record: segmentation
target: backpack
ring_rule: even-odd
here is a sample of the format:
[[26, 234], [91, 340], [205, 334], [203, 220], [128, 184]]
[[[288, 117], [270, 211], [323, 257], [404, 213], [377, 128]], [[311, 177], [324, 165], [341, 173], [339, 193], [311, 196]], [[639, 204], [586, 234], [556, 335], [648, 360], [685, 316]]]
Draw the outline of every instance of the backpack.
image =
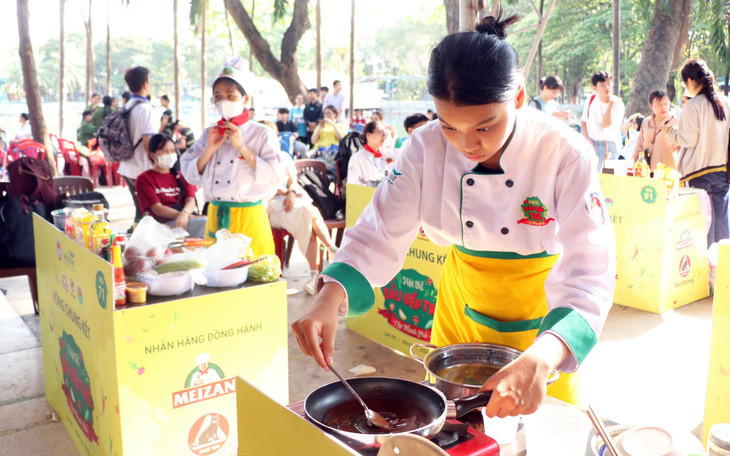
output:
[[335, 164], [338, 168], [341, 181], [345, 182], [347, 177], [349, 161], [352, 155], [364, 146], [362, 135], [356, 132], [350, 132], [340, 140], [338, 150], [335, 156]]
[[141, 137], [136, 143], [132, 143], [132, 138], [129, 129], [129, 116], [133, 109], [143, 102], [141, 101], [134, 104], [128, 111], [125, 107], [118, 111], [113, 112], [106, 117], [99, 128], [96, 135], [99, 146], [103, 152], [105, 159], [109, 162], [119, 162], [127, 160], [133, 157], [136, 148], [142, 140]]
[[536, 107], [539, 111], [543, 111], [542, 105], [538, 99], [536, 98], [532, 100], [535, 103]]
[[331, 192], [324, 184], [318, 173], [308, 170], [300, 173], [298, 177], [298, 182], [311, 198], [313, 203], [319, 210], [324, 220], [336, 218], [338, 211], [344, 209], [343, 201]]
[[35, 266], [35, 247], [33, 231], [33, 212], [46, 219], [50, 216], [44, 202], [23, 195], [19, 197], [5, 197], [0, 200], [0, 268], [11, 268]]
[[55, 188], [51, 168], [49, 164], [44, 160], [28, 157], [23, 157], [11, 162], [8, 166], [8, 171], [10, 182], [8, 193], [9, 198], [18, 198], [23, 196], [40, 201], [49, 211], [55, 209], [64, 195]]
[[590, 114], [590, 108], [593, 102], [597, 96], [597, 94], [593, 94], [590, 99], [588, 104], [586, 117], [587, 116], [588, 118]]

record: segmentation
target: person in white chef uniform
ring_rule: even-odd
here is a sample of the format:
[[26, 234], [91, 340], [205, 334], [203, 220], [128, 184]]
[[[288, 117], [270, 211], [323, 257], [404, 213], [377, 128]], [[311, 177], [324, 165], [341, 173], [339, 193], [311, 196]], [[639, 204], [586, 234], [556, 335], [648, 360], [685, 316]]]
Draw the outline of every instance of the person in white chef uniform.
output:
[[[615, 279], [615, 240], [593, 162], [595, 154], [589, 143], [559, 119], [525, 108], [524, 78], [515, 49], [505, 41], [505, 28], [517, 20], [515, 16], [505, 19], [486, 17], [471, 31], [448, 35], [431, 51], [427, 88], [434, 101], [439, 119], [416, 130], [401, 151], [387, 182], [381, 184], [354, 227], [347, 231], [339, 252], [317, 280], [318, 294], [311, 308], [291, 326], [301, 349], [326, 370], [333, 359], [338, 315], [358, 315], [370, 310], [374, 301], [373, 287], [383, 287], [398, 273], [420, 227], [435, 244], [452, 247], [440, 276], [431, 342], [438, 346], [470, 342], [500, 343], [524, 351], [517, 359], [490, 377], [481, 389], [493, 392], [485, 410], [488, 417], [534, 413], [547, 394], [572, 403], [579, 403], [577, 368], [596, 344], [612, 302]], [[546, 382], [552, 369], [562, 372], [559, 380], [547, 388]]]

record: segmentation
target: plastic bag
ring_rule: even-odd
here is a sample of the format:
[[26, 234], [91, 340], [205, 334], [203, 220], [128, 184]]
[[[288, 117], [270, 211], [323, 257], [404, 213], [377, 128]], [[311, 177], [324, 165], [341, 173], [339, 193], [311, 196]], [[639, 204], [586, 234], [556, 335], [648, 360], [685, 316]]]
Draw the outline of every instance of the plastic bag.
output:
[[248, 272], [248, 280], [261, 283], [272, 282], [278, 280], [282, 273], [280, 262], [278, 256], [266, 256], [266, 258], [258, 262], [251, 265]]
[[210, 247], [205, 251], [206, 265], [206, 270], [220, 270], [242, 259], [247, 259], [250, 253], [251, 238], [239, 233], [234, 234], [224, 228], [216, 233], [216, 243]]
[[132, 276], [146, 272], [153, 268], [163, 257], [169, 243], [175, 239], [175, 233], [165, 225], [159, 223], [149, 216], [145, 216], [141, 220], [127, 243], [123, 258], [125, 275]]

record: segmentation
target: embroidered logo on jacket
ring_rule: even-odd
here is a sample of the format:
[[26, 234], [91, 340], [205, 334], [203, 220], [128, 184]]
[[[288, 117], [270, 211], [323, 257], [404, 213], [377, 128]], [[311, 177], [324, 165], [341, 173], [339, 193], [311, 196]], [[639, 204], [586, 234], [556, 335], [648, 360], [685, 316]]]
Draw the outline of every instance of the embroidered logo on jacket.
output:
[[534, 196], [525, 199], [520, 207], [525, 218], [518, 220], [517, 224], [525, 224], [533, 226], [546, 226], [549, 222], [554, 220], [554, 218], [547, 218], [548, 211], [546, 206], [542, 203], [538, 197]]
[[402, 173], [398, 172], [394, 167], [392, 171], [388, 176], [388, 178], [387, 182], [392, 185], [393, 185], [398, 177], [402, 175]]
[[606, 220], [606, 216], [601, 199], [600, 194], [596, 192], [591, 192], [588, 196], [585, 206], [586, 213], [598, 223], [600, 224], [604, 224]]

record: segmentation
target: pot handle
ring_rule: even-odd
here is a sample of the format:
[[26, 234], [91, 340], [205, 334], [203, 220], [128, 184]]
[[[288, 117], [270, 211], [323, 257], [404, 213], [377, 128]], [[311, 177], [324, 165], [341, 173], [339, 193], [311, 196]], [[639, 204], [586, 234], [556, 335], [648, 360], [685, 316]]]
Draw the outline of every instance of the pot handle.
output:
[[413, 359], [414, 359], [422, 364], [424, 363], [424, 358], [419, 356], [415, 352], [416, 349], [421, 348], [429, 349], [429, 352], [434, 350], [438, 348], [437, 346], [427, 343], [414, 343], [410, 348], [410, 353]]
[[556, 382], [559, 378], [560, 377], [559, 373], [555, 370], [552, 370], [550, 375], [546, 382], [547, 385], [551, 385]]
[[493, 391], [488, 391], [465, 397], [452, 399], [455, 406], [455, 418], [460, 419], [468, 413], [480, 407], [486, 406], [490, 399]]

